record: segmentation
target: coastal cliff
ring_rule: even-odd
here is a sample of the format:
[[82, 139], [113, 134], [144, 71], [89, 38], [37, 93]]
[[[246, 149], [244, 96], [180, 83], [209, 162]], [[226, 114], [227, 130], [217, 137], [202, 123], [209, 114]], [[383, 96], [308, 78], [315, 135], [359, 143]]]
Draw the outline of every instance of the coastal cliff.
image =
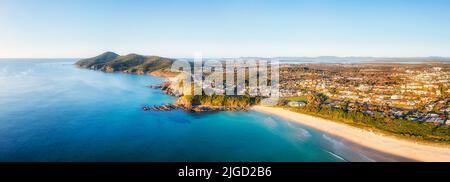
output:
[[[83, 59], [75, 63], [76, 67], [107, 72], [117, 72], [137, 74], [146, 74], [161, 77], [174, 77], [179, 73], [170, 71], [171, 65], [176, 60], [157, 56], [144, 56], [136, 54], [130, 54], [123, 56], [121, 56], [113, 52], [107, 52], [92, 58]], [[195, 96], [188, 96], [176, 94], [179, 87], [173, 87], [172, 83], [169, 81], [163, 84], [163, 85], [151, 88], [160, 88], [165, 93], [177, 97], [176, 103], [157, 106], [145, 106], [143, 109], [147, 111], [164, 111], [176, 109], [182, 109], [186, 111], [193, 112], [231, 111], [245, 111], [250, 107], [260, 102], [260, 97], [238, 96], [231, 96], [215, 95], [209, 96], [205, 95]]]
[[253, 97], [246, 95], [234, 95], [230, 96], [226, 95], [178, 95], [174, 93], [174, 89], [177, 89], [172, 87], [170, 82], [166, 82], [161, 85], [151, 85], [147, 87], [155, 89], [160, 89], [166, 94], [171, 95], [177, 97], [175, 104], [170, 104], [150, 106], [144, 106], [142, 110], [149, 111], [168, 111], [177, 109], [181, 109], [188, 112], [204, 112], [227, 111], [246, 111], [252, 106], [256, 105], [260, 103], [260, 97]]

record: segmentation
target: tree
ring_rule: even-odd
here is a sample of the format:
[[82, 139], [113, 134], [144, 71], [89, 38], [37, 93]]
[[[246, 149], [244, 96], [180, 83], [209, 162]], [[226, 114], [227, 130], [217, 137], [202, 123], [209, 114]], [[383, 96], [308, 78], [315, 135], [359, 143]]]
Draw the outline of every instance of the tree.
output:
[[347, 99], [345, 102], [344, 100], [343, 108], [344, 112], [348, 113], [349, 111], [349, 107], [350, 103]]
[[307, 97], [308, 108], [309, 108], [316, 111], [320, 110], [325, 101], [328, 100], [328, 97], [325, 95], [321, 93], [318, 93], [314, 94], [309, 94]]

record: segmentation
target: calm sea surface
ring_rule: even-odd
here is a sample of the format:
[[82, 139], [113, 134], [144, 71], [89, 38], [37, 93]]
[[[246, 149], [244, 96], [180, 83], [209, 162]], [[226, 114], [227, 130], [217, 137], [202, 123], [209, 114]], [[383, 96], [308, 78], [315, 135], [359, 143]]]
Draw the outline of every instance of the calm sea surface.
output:
[[162, 79], [157, 77], [112, 73], [105, 73], [77, 68], [73, 66], [74, 60], [23, 60], [4, 60], [0, 61], [0, 161], [369, 161], [373, 159], [353, 151], [337, 139], [304, 126], [298, 125], [270, 115], [254, 112], [229, 112], [193, 114], [180, 111], [160, 112], [145, 112], [140, 108], [146, 104], [150, 105], [170, 103], [176, 100], [158, 90], [146, 88], [147, 85], [162, 83]]

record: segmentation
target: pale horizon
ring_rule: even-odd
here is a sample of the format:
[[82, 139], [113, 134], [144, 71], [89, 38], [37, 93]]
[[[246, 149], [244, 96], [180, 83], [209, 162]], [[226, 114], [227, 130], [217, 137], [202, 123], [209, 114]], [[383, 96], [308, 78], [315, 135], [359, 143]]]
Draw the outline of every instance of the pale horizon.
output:
[[68, 1], [40, 0], [35, 1], [21, 0], [5, 0], [0, 2], [0, 58], [80, 58], [91, 57], [107, 51], [112, 51], [122, 55], [132, 53], [177, 58], [193, 57], [193, 52], [203, 52], [204, 57], [218, 58], [231, 57], [310, 57], [327, 56], [350, 57], [450, 57], [450, 26], [447, 22], [450, 17], [450, 1], [424, 1], [420, 0], [406, 1], [399, 0], [391, 1], [386, 0], [373, 2], [350, 0], [343, 1], [325, 0], [318, 1], [254, 0], [239, 1], [231, 0], [208, 1], [198, 0], [188, 2], [179, 0], [163, 1], [143, 1], [131, 3], [123, 0]]

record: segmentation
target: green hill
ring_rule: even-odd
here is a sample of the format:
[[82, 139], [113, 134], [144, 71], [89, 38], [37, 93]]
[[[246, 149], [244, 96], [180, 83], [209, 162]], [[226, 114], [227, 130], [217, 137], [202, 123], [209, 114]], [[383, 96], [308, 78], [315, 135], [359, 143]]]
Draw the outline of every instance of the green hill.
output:
[[117, 54], [112, 52], [106, 52], [98, 56], [91, 58], [83, 59], [75, 63], [78, 67], [109, 72], [121, 72], [130, 73], [145, 74], [149, 74], [153, 72], [168, 72], [172, 64], [176, 60], [155, 56], [146, 56], [135, 54], [130, 54], [123, 56]]

